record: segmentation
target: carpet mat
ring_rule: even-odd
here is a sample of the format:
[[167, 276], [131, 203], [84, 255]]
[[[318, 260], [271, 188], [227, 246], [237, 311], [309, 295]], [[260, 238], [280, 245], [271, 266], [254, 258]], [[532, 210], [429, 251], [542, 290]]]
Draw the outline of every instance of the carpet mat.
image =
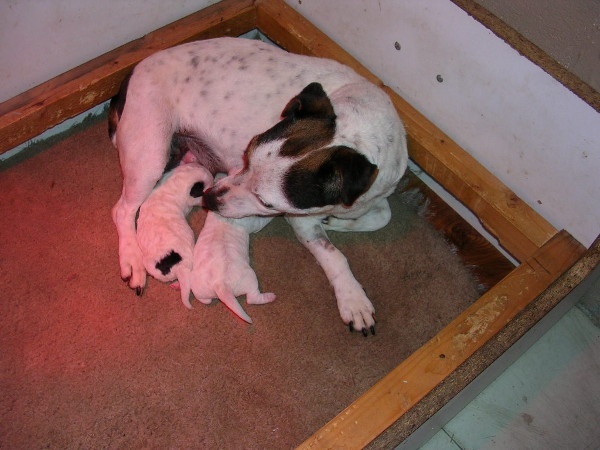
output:
[[[255, 323], [243, 323], [217, 301], [207, 306], [194, 301], [191, 312], [182, 305], [177, 291], [150, 278], [143, 297], [136, 297], [119, 278], [117, 237], [109, 211], [120, 195], [121, 181], [117, 153], [108, 140], [105, 121], [94, 124], [0, 171], [0, 278], [3, 294], [0, 310], [0, 448], [204, 448], [287, 449], [298, 445], [439, 331], [479, 296], [477, 281], [459, 259], [451, 245], [422, 217], [427, 205], [418, 189], [398, 190], [391, 198], [393, 221], [381, 231], [365, 233], [331, 233], [332, 242], [342, 250], [376, 308], [377, 335], [365, 338], [359, 333], [350, 333], [339, 317], [334, 294], [317, 262], [299, 242], [283, 219], [277, 218], [251, 239], [251, 259], [263, 291], [277, 293], [277, 301], [264, 305], [243, 305]], [[196, 208], [190, 218], [196, 233], [201, 228], [205, 212]]]

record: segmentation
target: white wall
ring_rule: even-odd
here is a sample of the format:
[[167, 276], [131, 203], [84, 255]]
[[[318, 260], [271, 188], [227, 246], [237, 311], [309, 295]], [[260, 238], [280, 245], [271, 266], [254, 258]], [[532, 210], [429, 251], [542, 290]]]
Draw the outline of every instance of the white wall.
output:
[[[600, 115], [536, 66], [520, 55], [448, 0], [326, 0], [286, 0], [289, 4], [315, 23], [467, 150], [558, 229], [566, 229], [588, 247], [600, 230]], [[131, 0], [127, 3], [114, 0], [99, 2], [92, 0], [4, 0], [0, 5], [0, 99], [8, 98], [61, 72], [212, 2], [205, 0], [171, 1], [166, 8], [160, 0]], [[474, 218], [456, 206], [472, 223]]]
[[[289, 3], [334, 39], [424, 114], [559, 229], [567, 229], [587, 247], [600, 232], [600, 115], [547, 74], [527, 60], [448, 0], [381, 0], [376, 2], [333, 0], [304, 0]], [[437, 75], [442, 75], [443, 82], [437, 82]], [[401, 50], [395, 50], [395, 42], [400, 44]]]
[[219, 0], [101, 0], [0, 0], [0, 103], [51, 78], [147, 33], [214, 3]]

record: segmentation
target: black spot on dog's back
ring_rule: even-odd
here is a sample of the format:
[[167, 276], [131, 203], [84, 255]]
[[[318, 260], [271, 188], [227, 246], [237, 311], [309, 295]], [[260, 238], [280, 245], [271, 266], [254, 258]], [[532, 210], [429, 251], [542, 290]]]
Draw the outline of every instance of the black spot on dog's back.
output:
[[160, 271], [163, 275], [167, 275], [171, 271], [172, 267], [182, 261], [182, 256], [173, 250], [168, 254], [168, 255], [164, 257], [159, 261], [155, 265], [156, 269]]

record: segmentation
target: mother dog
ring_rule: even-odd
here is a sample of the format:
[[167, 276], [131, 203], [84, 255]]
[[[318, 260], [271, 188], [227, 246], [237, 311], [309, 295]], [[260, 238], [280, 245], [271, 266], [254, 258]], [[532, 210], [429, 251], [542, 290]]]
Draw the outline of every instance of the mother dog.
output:
[[407, 152], [404, 128], [391, 102], [385, 93], [349, 68], [331, 60], [291, 54], [261, 41], [235, 38], [220, 38], [189, 43], [159, 52], [139, 63], [111, 102], [109, 113], [109, 134], [119, 153], [123, 179], [122, 195], [111, 212], [118, 232], [121, 277], [140, 295], [146, 282], [146, 275], [135, 233], [135, 215], [165, 170], [184, 160], [196, 159], [213, 173], [229, 173], [204, 194], [204, 207], [231, 218], [284, 215], [299, 239], [317, 259], [334, 289], [341, 318], [352, 329], [375, 333], [374, 307], [352, 273], [344, 256], [328, 239], [326, 230], [349, 231], [367, 231], [379, 229], [389, 223], [390, 213], [387, 198], [395, 189], [406, 168]]

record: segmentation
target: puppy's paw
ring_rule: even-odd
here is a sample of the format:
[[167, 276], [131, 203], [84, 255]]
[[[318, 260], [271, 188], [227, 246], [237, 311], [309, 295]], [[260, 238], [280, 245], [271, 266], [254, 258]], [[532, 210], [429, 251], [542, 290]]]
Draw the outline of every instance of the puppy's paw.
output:
[[363, 292], [355, 292], [353, 295], [347, 296], [342, 299], [338, 299], [338, 306], [342, 320], [348, 325], [351, 332], [355, 331], [359, 331], [366, 337], [370, 333], [375, 336], [375, 311], [373, 305]]
[[246, 297], [246, 302], [249, 304], [255, 304], [259, 305], [262, 304], [266, 304], [272, 302], [276, 299], [276, 295], [273, 293], [258, 293], [256, 294], [248, 294]]
[[206, 305], [210, 305], [212, 303], [213, 299], [211, 298], [198, 298], [197, 300], [201, 303]]

